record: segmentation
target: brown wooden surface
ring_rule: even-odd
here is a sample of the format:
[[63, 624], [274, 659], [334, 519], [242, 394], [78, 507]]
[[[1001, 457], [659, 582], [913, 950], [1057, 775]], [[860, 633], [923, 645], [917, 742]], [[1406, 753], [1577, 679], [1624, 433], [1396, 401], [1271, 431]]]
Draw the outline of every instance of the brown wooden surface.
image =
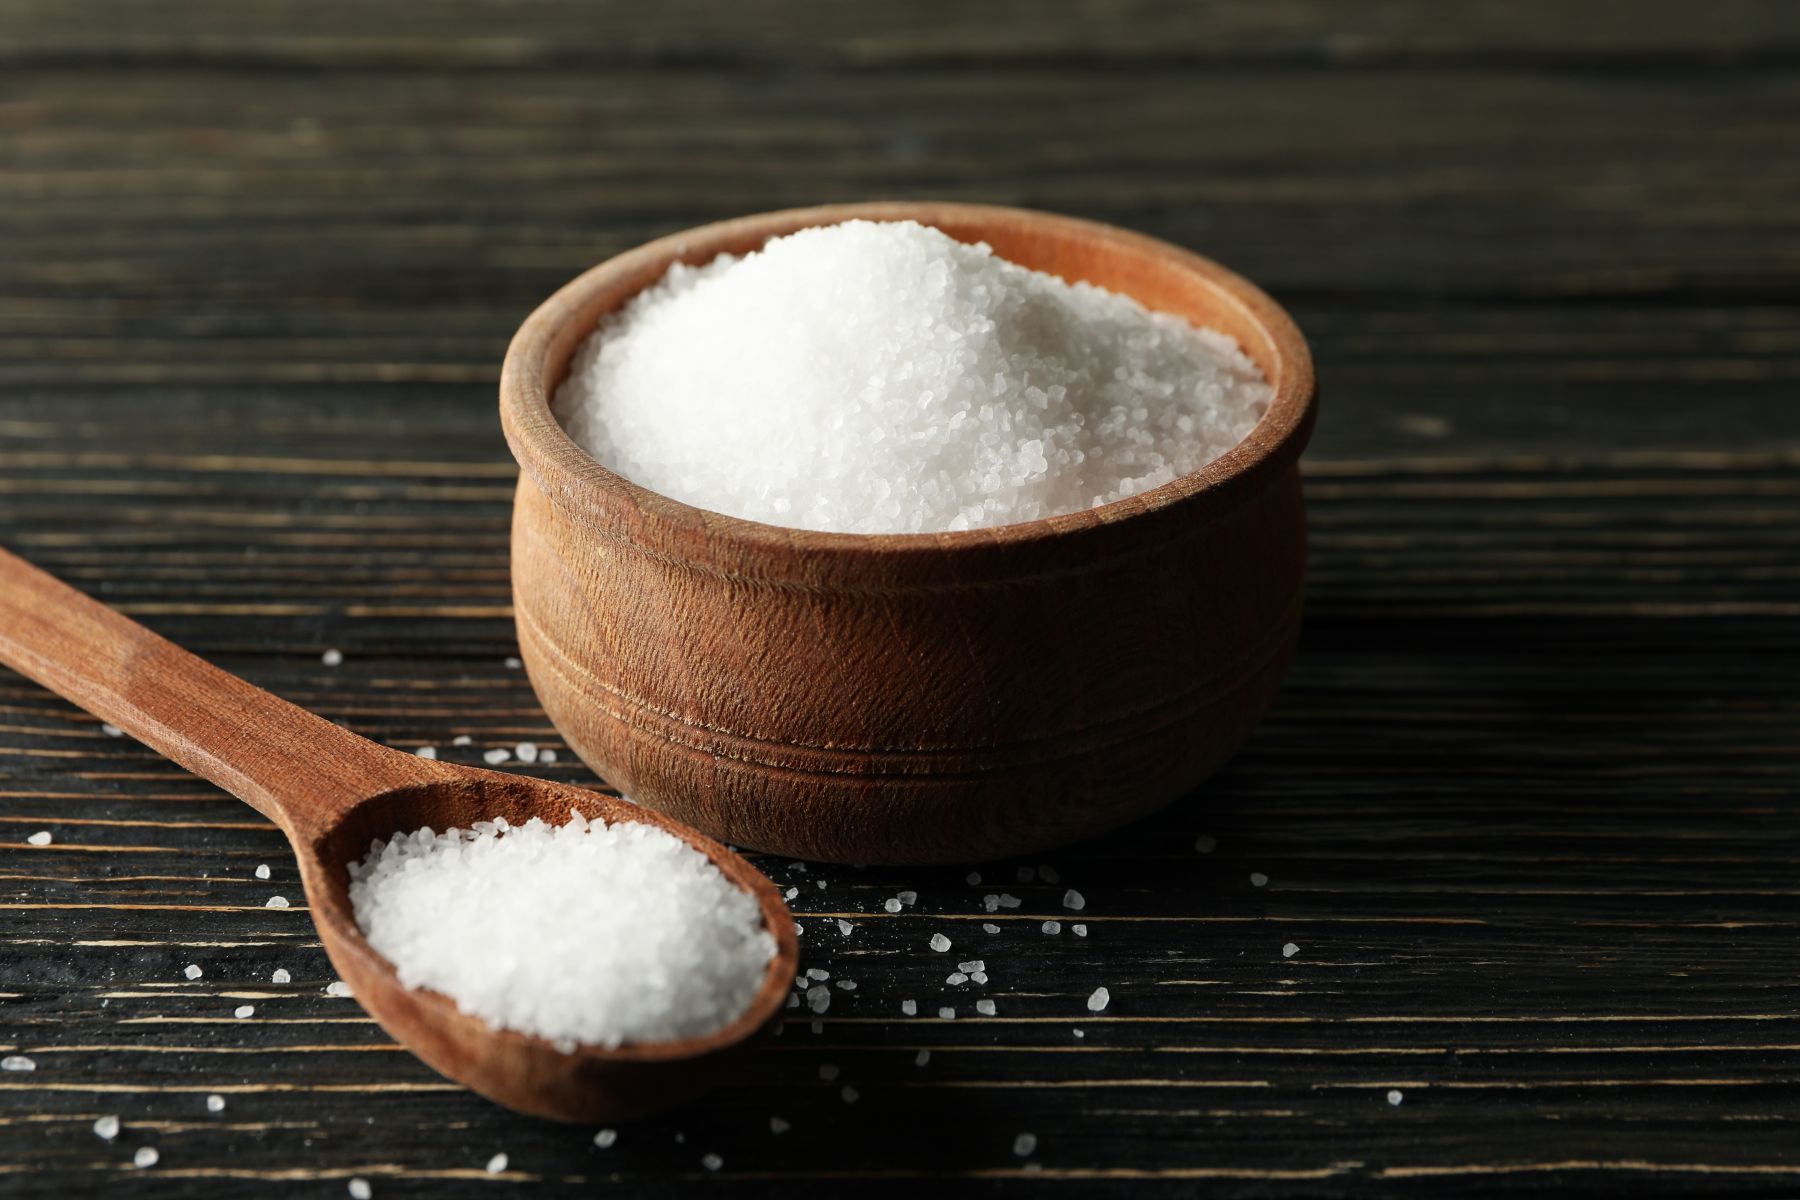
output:
[[[383, 1196], [682, 1194], [701, 1180], [722, 1194], [1242, 1195], [1757, 1194], [1800, 1192], [1800, 902], [1800, 737], [1800, 14], [1787, 4], [1223, 4], [618, 6], [445, 2], [424, 20], [396, 6], [204, 0], [175, 7], [44, 0], [0, 8], [0, 541], [276, 693], [402, 749], [434, 743], [454, 762], [528, 738], [564, 753], [529, 774], [587, 784], [516, 669], [506, 561], [514, 477], [493, 400], [505, 341], [537, 300], [584, 267], [656, 235], [741, 212], [886, 195], [1014, 203], [1112, 221], [1196, 249], [1255, 279], [1295, 314], [1316, 352], [1325, 404], [1305, 469], [1311, 542], [1305, 630], [1286, 688], [1246, 749], [1191, 803], [1051, 859], [1063, 882], [1016, 884], [1013, 861], [980, 870], [766, 868], [794, 886], [806, 960], [860, 985], [771, 1043], [753, 1079], [679, 1115], [621, 1129], [617, 1146], [507, 1113], [440, 1081], [324, 986], [333, 974], [301, 911], [260, 907], [296, 882], [274, 826], [18, 677], [0, 679], [0, 1043], [39, 1069], [0, 1077], [0, 1193], [337, 1195], [359, 1173]], [[987, 961], [995, 1018], [941, 981], [964, 950]], [[1087, 939], [1038, 933], [1070, 885], [1084, 892]], [[900, 1016], [906, 998], [959, 1006], [955, 1022]], [[127, 1123], [110, 1147], [89, 1131], [102, 1112]], [[1021, 1131], [1038, 1135], [1034, 1172], [1010, 1152]], [[979, 897], [1008, 889], [1022, 906], [986, 914]], [[1099, 1018], [1083, 1002], [1102, 982], [1115, 998]], [[151, 1171], [126, 1165], [143, 1143], [163, 1153]]]

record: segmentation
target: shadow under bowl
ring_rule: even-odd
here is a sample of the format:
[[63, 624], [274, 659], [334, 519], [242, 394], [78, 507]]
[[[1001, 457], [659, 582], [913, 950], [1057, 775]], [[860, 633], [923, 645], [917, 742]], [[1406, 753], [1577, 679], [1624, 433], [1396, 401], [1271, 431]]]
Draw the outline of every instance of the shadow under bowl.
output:
[[[500, 390], [503, 429], [521, 469], [512, 532], [512, 581], [520, 647], [536, 693], [564, 738], [589, 765], [630, 796], [730, 843], [807, 859], [864, 863], [974, 861], [1035, 851], [1087, 837], [1165, 805], [1198, 785], [1242, 744], [1272, 701], [1297, 641], [1306, 548], [1299, 459], [1314, 422], [1316, 389], [1309, 350], [1291, 318], [1257, 287], [1207, 259], [1145, 236], [1074, 218], [993, 206], [894, 202], [789, 210], [712, 224], [650, 243], [598, 265], [557, 292], [525, 321], [507, 350]], [[575, 349], [602, 319], [678, 263], [700, 264], [806, 227], [857, 219], [918, 221], [1028, 267], [1103, 287], [1233, 336], [1275, 389], [1269, 411], [1239, 446], [1203, 468], [1155, 489], [1097, 508], [1019, 524], [942, 534], [868, 535], [791, 530], [705, 511], [646, 490], [606, 469], [568, 438], [549, 407]]]

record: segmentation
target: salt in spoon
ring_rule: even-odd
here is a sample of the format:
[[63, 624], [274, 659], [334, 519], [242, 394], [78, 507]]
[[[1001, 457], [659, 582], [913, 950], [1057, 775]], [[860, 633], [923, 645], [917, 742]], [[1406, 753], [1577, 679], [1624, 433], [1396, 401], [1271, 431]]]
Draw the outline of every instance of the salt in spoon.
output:
[[[512, 1109], [567, 1122], [601, 1122], [665, 1109], [707, 1088], [779, 1017], [799, 957], [793, 919], [775, 886], [737, 854], [682, 824], [614, 797], [525, 777], [430, 760], [375, 744], [215, 667], [0, 548], [0, 660], [245, 801], [277, 824], [293, 846], [310, 912], [333, 966], [366, 1010], [399, 1042], [439, 1072]], [[542, 1038], [492, 1027], [436, 991], [403, 987], [390, 963], [368, 945], [351, 912], [347, 866], [365, 856], [372, 840], [427, 826], [440, 830], [501, 817], [516, 825], [535, 817], [560, 825], [574, 809], [591, 820], [644, 822], [665, 830], [702, 852], [734, 884], [754, 896], [777, 947], [758, 992], [740, 1017], [713, 1033], [679, 1040], [563, 1050]]]

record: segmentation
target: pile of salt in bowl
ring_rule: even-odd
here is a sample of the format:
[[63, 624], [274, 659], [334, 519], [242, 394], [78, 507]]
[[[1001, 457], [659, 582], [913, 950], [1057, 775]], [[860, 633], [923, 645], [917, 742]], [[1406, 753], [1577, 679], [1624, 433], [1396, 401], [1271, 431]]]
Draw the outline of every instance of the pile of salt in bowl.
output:
[[702, 508], [785, 527], [862, 533], [943, 532], [1020, 522], [1097, 506], [1145, 491], [1200, 468], [1240, 442], [1266, 410], [1273, 390], [1232, 338], [1094, 286], [1031, 270], [917, 223], [856, 221], [799, 231], [742, 258], [726, 255], [698, 267], [679, 265], [607, 318], [578, 348], [552, 406], [568, 434], [602, 464], [645, 488]]
[[370, 945], [393, 963], [404, 986], [437, 990], [491, 1025], [543, 1037], [568, 1050], [578, 1043], [606, 1048], [704, 1035], [725, 1027], [749, 1006], [777, 949], [755, 898], [735, 886], [707, 857], [678, 838], [647, 823], [589, 821], [577, 813], [558, 827], [535, 818], [519, 827], [500, 819], [439, 833], [427, 828], [375, 842], [366, 858], [350, 867], [350, 897], [356, 919]]

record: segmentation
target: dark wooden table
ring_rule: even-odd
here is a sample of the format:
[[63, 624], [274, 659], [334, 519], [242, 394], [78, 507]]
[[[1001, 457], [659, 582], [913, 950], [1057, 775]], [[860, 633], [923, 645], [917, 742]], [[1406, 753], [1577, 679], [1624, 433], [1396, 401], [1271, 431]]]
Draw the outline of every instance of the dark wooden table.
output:
[[[616, 1144], [507, 1113], [437, 1079], [341, 998], [303, 910], [262, 907], [297, 886], [279, 835], [253, 812], [16, 676], [0, 672], [0, 1052], [30, 1056], [34, 1073], [0, 1073], [0, 1194], [338, 1196], [360, 1175], [384, 1198], [544, 1193], [847, 1195], [1484, 1195], [1518, 1191], [1800, 1195], [1800, 14], [1786, 3], [1218, 3], [767, 5], [205, 0], [169, 6], [13, 0], [0, 3], [0, 542], [247, 677], [378, 739], [462, 759], [524, 740], [561, 747], [517, 669], [505, 558], [512, 475], [493, 398], [502, 347], [524, 313], [577, 270], [654, 235], [730, 214], [819, 201], [918, 195], [1017, 203], [1112, 220], [1210, 253], [1261, 282], [1294, 310], [1317, 350], [1325, 407], [1306, 470], [1314, 529], [1307, 633], [1283, 697], [1246, 750], [1193, 800], [1105, 840], [1044, 856], [1063, 882], [1016, 882], [1017, 862], [930, 871], [763, 864], [797, 886], [811, 964], [857, 980], [817, 1026], [791, 1024], [749, 1079], [675, 1115], [622, 1128]], [[942, 984], [947, 958], [984, 957], [997, 1017]], [[1086, 939], [1039, 932], [1070, 885], [1086, 894]], [[958, 1005], [955, 1021], [902, 1017], [901, 999]], [[596, 783], [566, 751], [547, 775]], [[1023, 901], [988, 918], [978, 897], [993, 889]], [[890, 917], [882, 900], [916, 888], [918, 907]], [[126, 1127], [110, 1145], [90, 1129], [106, 1113]]]

